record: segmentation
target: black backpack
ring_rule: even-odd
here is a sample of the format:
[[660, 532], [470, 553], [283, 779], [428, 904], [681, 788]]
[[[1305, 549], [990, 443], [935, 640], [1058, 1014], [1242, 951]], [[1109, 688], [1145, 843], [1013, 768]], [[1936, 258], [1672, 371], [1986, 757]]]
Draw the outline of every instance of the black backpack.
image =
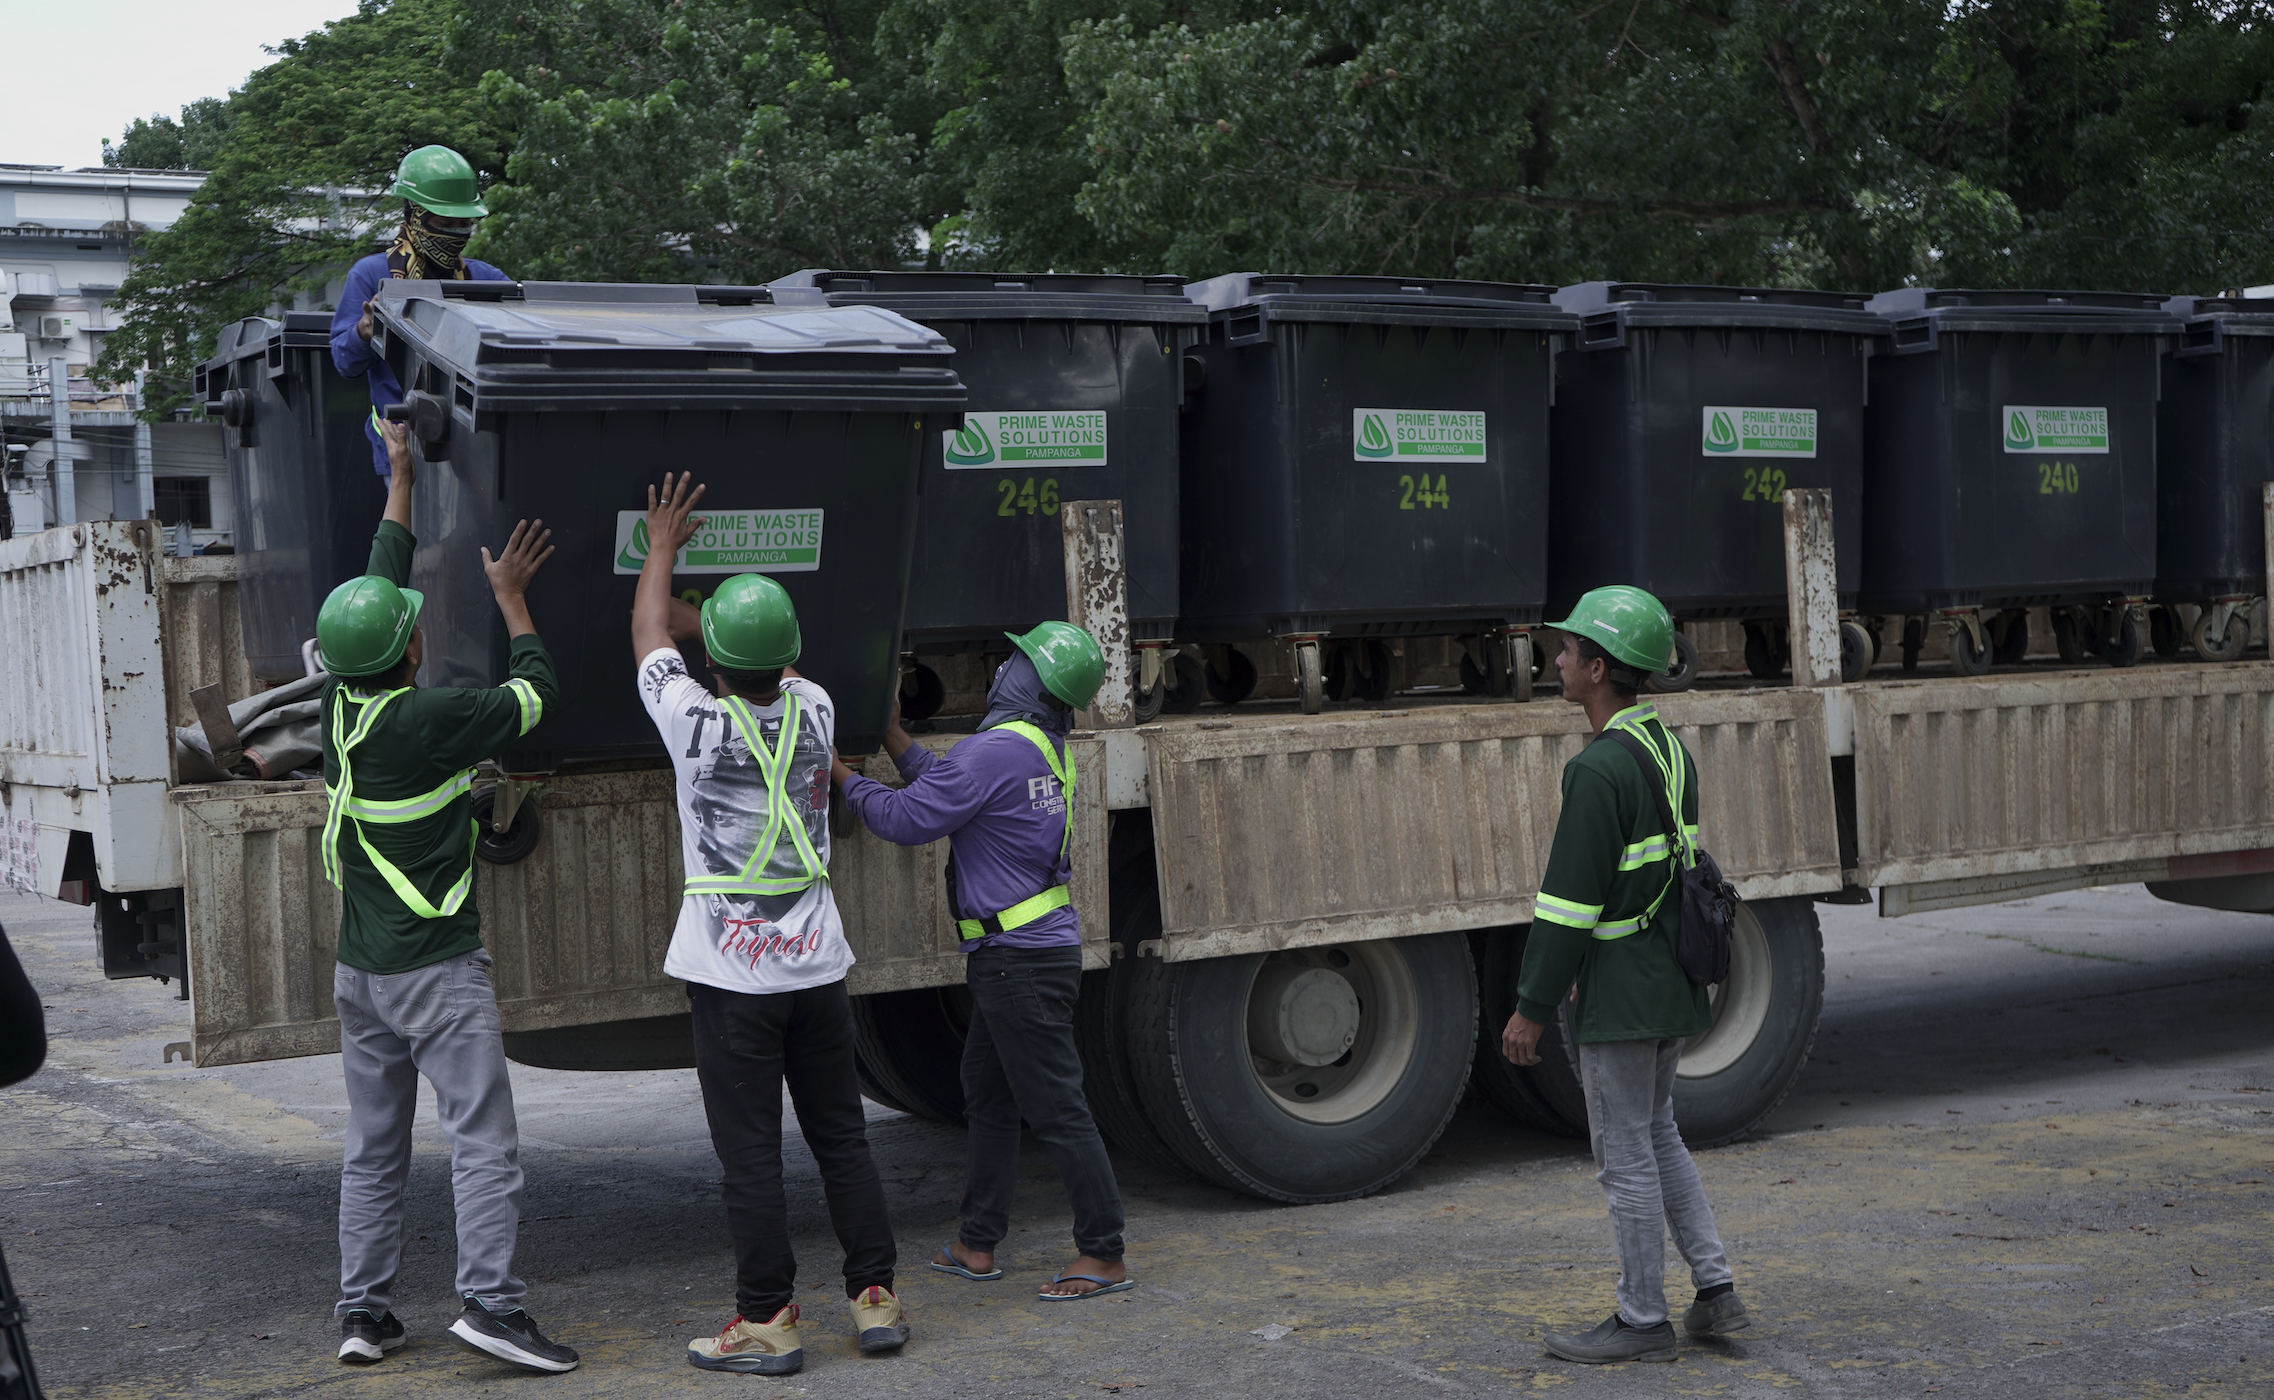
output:
[[1680, 861], [1687, 846], [1661, 780], [1659, 762], [1638, 737], [1618, 727], [1604, 732], [1630, 750], [1655, 798], [1661, 820], [1673, 845], [1680, 888], [1680, 917], [1676, 941], [1678, 961], [1688, 979], [1695, 985], [1711, 985], [1724, 981], [1729, 971], [1734, 922], [1739, 898], [1733, 886], [1725, 881], [1714, 859], [1701, 848], [1696, 849], [1694, 863], [1684, 866]]

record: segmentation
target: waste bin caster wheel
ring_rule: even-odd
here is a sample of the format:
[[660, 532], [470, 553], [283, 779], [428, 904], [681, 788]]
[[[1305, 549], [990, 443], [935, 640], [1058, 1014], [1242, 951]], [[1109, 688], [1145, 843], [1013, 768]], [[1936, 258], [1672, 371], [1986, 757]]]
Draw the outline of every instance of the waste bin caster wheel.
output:
[[1678, 631], [1674, 634], [1674, 663], [1668, 671], [1646, 675], [1643, 689], [1655, 693], [1676, 693], [1688, 690], [1694, 686], [1700, 675], [1700, 663], [1695, 643], [1685, 634]]
[[908, 722], [928, 720], [939, 712], [944, 702], [946, 692], [943, 680], [933, 668], [918, 661], [902, 678], [899, 689], [901, 719]]
[[2026, 609], [2006, 609], [1999, 613], [1991, 628], [1994, 661], [2001, 665], [2020, 664], [2026, 659], [2029, 642], [2028, 615]]
[[1227, 706], [1239, 703], [1253, 694], [1258, 678], [1256, 663], [1236, 648], [1226, 646], [1216, 648], [1206, 669], [1206, 687], [1209, 697]]
[[[2121, 668], [2133, 666], [2143, 657], [2146, 647], [2146, 638], [2137, 618], [2130, 608], [2121, 606], [2102, 613], [2099, 629], [2103, 653], [2111, 666]], [[2108, 616], [2108, 611], [2116, 614], [2112, 620]]]
[[2081, 621], [2076, 609], [2063, 606], [2050, 609], [2051, 626], [2058, 654], [2064, 665], [2074, 666], [2083, 664], [2087, 655], [2084, 634], [2086, 624]]
[[1916, 672], [1924, 642], [1924, 618], [1912, 616], [1904, 619], [1900, 645], [1902, 670], [1906, 673]]
[[1990, 670], [1994, 660], [1994, 645], [1986, 635], [1978, 635], [1975, 630], [1954, 619], [1949, 628], [1949, 651], [1953, 669], [1959, 674], [1967, 676], [1982, 676]]
[[2190, 629], [2183, 624], [2176, 609], [2158, 604], [2149, 609], [2149, 631], [2150, 645], [2157, 655], [2167, 660], [2179, 660], [2187, 643]]
[[1842, 682], [1853, 684], [1866, 678], [1875, 658], [1876, 648], [1870, 633], [1858, 622], [1844, 621], [1840, 624], [1841, 656], [1840, 673]]
[[1322, 660], [1319, 643], [1315, 640], [1306, 640], [1296, 643], [1294, 656], [1297, 688], [1301, 711], [1306, 714], [1322, 713], [1325, 696]]
[[2190, 628], [2188, 640], [2200, 656], [2212, 662], [2232, 662], [2242, 658], [2250, 643], [2250, 626], [2246, 613], [2239, 608], [2229, 616], [2222, 633], [2216, 639], [2209, 634], [2209, 626], [2215, 614], [2214, 609], [2204, 608]]
[[1508, 638], [1511, 660], [1511, 697], [1518, 703], [1528, 703], [1533, 697], [1533, 687], [1538, 674], [1532, 634], [1520, 632]]
[[1176, 653], [1164, 659], [1164, 685], [1172, 673], [1174, 683], [1160, 703], [1160, 711], [1173, 714], [1188, 714], [1197, 710], [1206, 696], [1205, 669], [1196, 659], [1182, 653]]
[[491, 821], [498, 793], [497, 787], [493, 785], [476, 790], [472, 809], [477, 828], [476, 853], [488, 863], [502, 865], [517, 863], [531, 854], [541, 837], [541, 821], [536, 801], [524, 800], [516, 811], [512, 822], [504, 834], [493, 831]]
[[1744, 656], [1748, 671], [1755, 679], [1774, 680], [1782, 674], [1785, 663], [1783, 650], [1772, 635], [1768, 624], [1749, 621], [1743, 624], [1745, 639]]

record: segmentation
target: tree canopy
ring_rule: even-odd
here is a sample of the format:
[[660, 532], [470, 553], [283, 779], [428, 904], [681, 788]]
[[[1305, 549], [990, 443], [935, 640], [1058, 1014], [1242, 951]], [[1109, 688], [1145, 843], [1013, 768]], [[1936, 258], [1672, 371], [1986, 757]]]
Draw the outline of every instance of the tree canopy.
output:
[[459, 147], [494, 186], [476, 251], [521, 277], [758, 281], [807, 265], [1164, 271], [1199, 277], [1237, 268], [1472, 277], [1556, 283], [1598, 277], [1878, 289], [1907, 282], [2204, 291], [2268, 279], [2274, 128], [2257, 110], [2274, 72], [2268, 0], [1672, 0], [1021, 0], [366, 0], [358, 14], [292, 43], [225, 103], [134, 124], [114, 151], [122, 164], [210, 161], [215, 175], [180, 225], [148, 240], [125, 299], [140, 328], [110, 338], [105, 365], [167, 356], [370, 245], [370, 218], [338, 190], [375, 190], [404, 150], [431, 140]]

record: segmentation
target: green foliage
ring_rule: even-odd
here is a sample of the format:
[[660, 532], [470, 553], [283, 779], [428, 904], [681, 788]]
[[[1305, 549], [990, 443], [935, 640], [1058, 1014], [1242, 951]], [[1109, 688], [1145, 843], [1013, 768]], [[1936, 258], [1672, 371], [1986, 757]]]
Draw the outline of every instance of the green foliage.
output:
[[148, 364], [153, 377], [150, 412], [159, 413], [182, 401], [194, 363], [211, 352], [219, 328], [238, 318], [265, 313], [284, 293], [322, 286], [355, 258], [374, 250], [396, 218], [399, 202], [381, 197], [403, 152], [428, 143], [450, 144], [492, 179], [501, 171], [503, 138], [482, 107], [474, 85], [440, 66], [442, 35], [450, 0], [364, 0], [356, 14], [277, 47], [278, 58], [226, 99], [226, 115], [206, 124], [223, 132], [211, 162], [212, 173], [179, 222], [141, 239], [135, 261], [117, 301], [122, 329], [107, 338], [94, 373], [116, 382]]
[[227, 98], [202, 98], [181, 107], [179, 120], [154, 113], [148, 119], [134, 119], [115, 146], [106, 138], [103, 142], [103, 163], [106, 167], [172, 170], [207, 170], [215, 162], [233, 117]]

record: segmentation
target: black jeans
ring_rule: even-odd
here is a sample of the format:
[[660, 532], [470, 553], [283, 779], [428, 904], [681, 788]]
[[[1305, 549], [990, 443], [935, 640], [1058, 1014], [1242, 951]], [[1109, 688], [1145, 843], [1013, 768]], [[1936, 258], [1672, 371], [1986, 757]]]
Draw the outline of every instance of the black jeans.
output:
[[1022, 1117], [1050, 1152], [1073, 1207], [1075, 1244], [1082, 1254], [1109, 1261], [1122, 1258], [1124, 1215], [1110, 1160], [1086, 1103], [1072, 1023], [1082, 970], [1079, 947], [1024, 949], [986, 946], [967, 956], [967, 982], [974, 1005], [961, 1070], [968, 1123], [968, 1185], [961, 1207], [960, 1241], [971, 1249], [992, 1252], [1006, 1234], [1015, 1183]]
[[802, 1133], [819, 1167], [831, 1222], [845, 1254], [844, 1271], [848, 1298], [871, 1286], [892, 1287], [897, 1253], [884, 1193], [868, 1147], [855, 1067], [850, 1003], [843, 980], [817, 987], [780, 994], [745, 994], [689, 983], [698, 1075], [713, 1143], [724, 1170], [724, 1202], [737, 1260], [737, 1307], [744, 1317], [763, 1322], [794, 1299], [795, 1263], [789, 1236], [782, 1167], [782, 1091], [785, 1078]]

